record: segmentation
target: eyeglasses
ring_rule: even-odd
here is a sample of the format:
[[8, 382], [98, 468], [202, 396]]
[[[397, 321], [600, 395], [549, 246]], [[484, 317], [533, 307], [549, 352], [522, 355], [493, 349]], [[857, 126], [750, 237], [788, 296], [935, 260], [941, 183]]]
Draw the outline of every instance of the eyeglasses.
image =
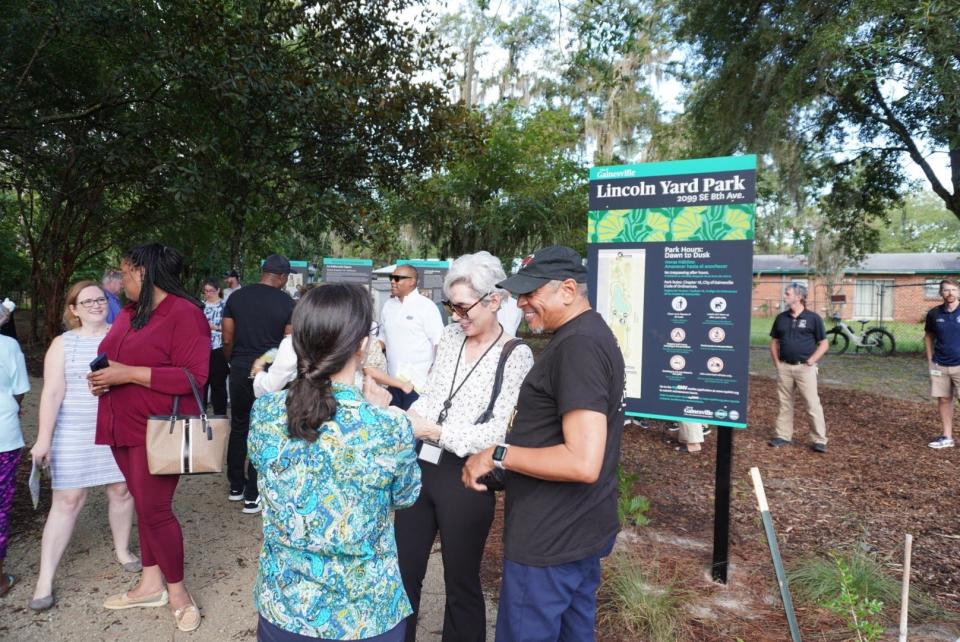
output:
[[396, 282], [400, 282], [401, 280], [414, 278], [414, 277], [407, 275], [400, 275], [392, 274], [388, 277], [391, 281]]
[[92, 299], [87, 299], [82, 301], [78, 301], [77, 304], [85, 309], [90, 309], [96, 306], [103, 306], [107, 304], [107, 300], [104, 296]]
[[474, 303], [468, 306], [464, 306], [463, 304], [456, 304], [446, 300], [442, 301], [443, 306], [447, 309], [448, 313], [457, 315], [462, 318], [466, 318], [470, 310], [472, 309], [482, 302], [490, 294], [489, 292], [482, 296]]

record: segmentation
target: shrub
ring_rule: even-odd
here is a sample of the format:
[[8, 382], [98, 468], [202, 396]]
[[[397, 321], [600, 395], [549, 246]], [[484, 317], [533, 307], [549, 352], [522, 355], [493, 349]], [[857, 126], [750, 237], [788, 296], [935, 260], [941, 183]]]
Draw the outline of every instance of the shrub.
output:
[[[848, 592], [865, 600], [876, 600], [887, 606], [887, 616], [893, 620], [899, 611], [901, 588], [900, 581], [888, 575], [882, 566], [874, 557], [863, 550], [862, 546], [857, 545], [847, 550], [834, 551], [827, 557], [819, 556], [806, 559], [797, 564], [788, 574], [788, 581], [791, 589], [798, 599], [811, 603], [823, 605], [841, 596], [845, 583]], [[911, 587], [909, 611], [911, 619], [919, 620], [945, 616], [944, 610], [916, 588]], [[845, 580], [841, 565], [845, 567], [847, 576]]]
[[618, 555], [611, 560], [601, 588], [601, 617], [606, 619], [612, 629], [624, 632], [624, 639], [637, 640], [648, 640], [652, 642], [674, 642], [685, 638], [688, 632], [682, 604], [690, 598], [671, 581], [663, 585], [657, 584], [657, 562], [645, 561], [631, 555]]

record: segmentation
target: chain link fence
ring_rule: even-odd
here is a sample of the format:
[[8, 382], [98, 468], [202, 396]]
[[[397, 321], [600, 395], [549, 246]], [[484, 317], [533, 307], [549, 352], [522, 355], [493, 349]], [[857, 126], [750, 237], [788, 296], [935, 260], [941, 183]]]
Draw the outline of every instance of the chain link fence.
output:
[[821, 284], [815, 283], [811, 286], [810, 280], [777, 275], [755, 279], [752, 303], [751, 341], [754, 346], [766, 345], [769, 341], [769, 332], [776, 315], [784, 309], [782, 293], [791, 283], [799, 283], [808, 287], [807, 308], [823, 316], [828, 332], [838, 326], [847, 338], [847, 352], [851, 354], [870, 353], [863, 344], [865, 333], [876, 328], [883, 329], [892, 336], [893, 352], [903, 354], [924, 352], [924, 318], [929, 309], [942, 303], [937, 291], [939, 279], [919, 279], [913, 276], [909, 280], [893, 278], [844, 279], [830, 292]]

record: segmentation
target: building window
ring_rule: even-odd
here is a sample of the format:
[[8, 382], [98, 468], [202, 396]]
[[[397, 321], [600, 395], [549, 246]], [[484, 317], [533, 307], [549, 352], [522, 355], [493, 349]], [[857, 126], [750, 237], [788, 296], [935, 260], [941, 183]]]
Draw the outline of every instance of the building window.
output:
[[941, 279], [925, 279], [924, 286], [924, 299], [937, 299], [941, 298], [939, 292], [939, 286]]
[[882, 319], [893, 319], [894, 295], [894, 279], [857, 279], [855, 283], [854, 300], [854, 319], [878, 319], [882, 310]]

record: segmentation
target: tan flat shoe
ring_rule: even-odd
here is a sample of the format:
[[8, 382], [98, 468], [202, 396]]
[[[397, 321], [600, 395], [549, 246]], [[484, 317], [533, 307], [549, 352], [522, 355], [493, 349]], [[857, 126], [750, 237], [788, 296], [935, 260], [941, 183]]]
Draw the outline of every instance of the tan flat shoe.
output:
[[169, 601], [167, 592], [164, 588], [160, 592], [138, 598], [130, 598], [128, 593], [122, 593], [111, 596], [103, 603], [103, 608], [115, 610], [139, 607], [157, 607], [166, 605]]
[[198, 607], [191, 596], [191, 604], [182, 607], [174, 611], [174, 617], [179, 630], [185, 632], [190, 632], [195, 630], [201, 625], [201, 616]]

